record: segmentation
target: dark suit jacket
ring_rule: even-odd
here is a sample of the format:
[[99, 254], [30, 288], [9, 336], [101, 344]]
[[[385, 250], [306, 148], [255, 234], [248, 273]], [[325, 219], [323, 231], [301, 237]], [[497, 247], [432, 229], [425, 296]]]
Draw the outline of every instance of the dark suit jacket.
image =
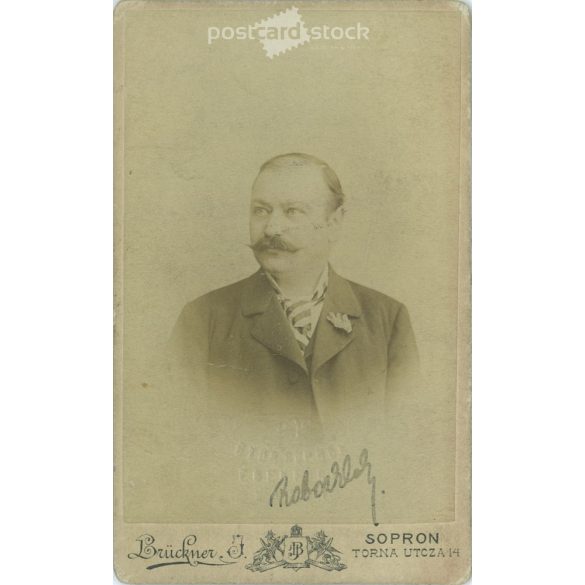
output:
[[[174, 329], [171, 346], [176, 378], [193, 397], [205, 398], [206, 405], [220, 413], [241, 416], [249, 414], [265, 416], [283, 415], [301, 417], [329, 425], [364, 416], [378, 417], [390, 408], [395, 397], [414, 391], [418, 361], [415, 341], [406, 307], [390, 297], [342, 278], [330, 268], [328, 290], [318, 324], [304, 357], [274, 291], [262, 271], [233, 284], [206, 294], [185, 306]], [[330, 312], [347, 314], [352, 324], [351, 333], [336, 327], [326, 318]]]

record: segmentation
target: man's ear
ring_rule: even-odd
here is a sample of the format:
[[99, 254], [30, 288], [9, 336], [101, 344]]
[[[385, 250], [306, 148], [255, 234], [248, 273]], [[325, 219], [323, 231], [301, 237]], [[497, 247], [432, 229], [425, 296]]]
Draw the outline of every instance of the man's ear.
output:
[[329, 216], [327, 222], [329, 229], [329, 238], [330, 242], [335, 242], [339, 237], [343, 221], [345, 211], [342, 205], [333, 211]]

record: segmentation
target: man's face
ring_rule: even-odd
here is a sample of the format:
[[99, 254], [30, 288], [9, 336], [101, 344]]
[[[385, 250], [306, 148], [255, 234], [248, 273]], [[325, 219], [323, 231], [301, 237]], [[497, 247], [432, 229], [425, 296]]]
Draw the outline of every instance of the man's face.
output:
[[324, 266], [330, 254], [332, 244], [336, 237], [342, 215], [340, 208], [332, 212], [332, 196], [319, 168], [304, 166], [268, 169], [264, 171], [257, 177], [252, 190], [250, 217], [250, 230], [251, 242], [255, 257], [264, 270], [276, 275], [290, 273], [309, 272]]

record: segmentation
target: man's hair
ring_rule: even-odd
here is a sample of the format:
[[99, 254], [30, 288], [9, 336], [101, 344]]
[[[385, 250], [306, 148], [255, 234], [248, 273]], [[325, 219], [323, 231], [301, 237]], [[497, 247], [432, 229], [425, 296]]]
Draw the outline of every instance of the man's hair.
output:
[[339, 180], [336, 174], [330, 166], [322, 160], [314, 156], [303, 153], [288, 153], [275, 156], [262, 164], [258, 174], [271, 169], [312, 166], [320, 169], [333, 198], [333, 210], [340, 208], [344, 205], [346, 198]]

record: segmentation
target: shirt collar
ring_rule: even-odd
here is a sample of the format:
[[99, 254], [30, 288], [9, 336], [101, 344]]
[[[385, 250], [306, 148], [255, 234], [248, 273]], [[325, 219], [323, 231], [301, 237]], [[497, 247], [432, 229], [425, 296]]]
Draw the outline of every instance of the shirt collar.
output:
[[315, 298], [319, 298], [323, 295], [327, 288], [329, 277], [329, 272], [328, 265], [326, 265], [320, 276], [312, 293], [308, 296], [297, 297], [293, 299], [285, 296], [273, 276], [267, 272], [265, 272], [266, 277], [280, 299], [293, 300], [297, 301], [300, 300], [305, 300], [309, 301]]

